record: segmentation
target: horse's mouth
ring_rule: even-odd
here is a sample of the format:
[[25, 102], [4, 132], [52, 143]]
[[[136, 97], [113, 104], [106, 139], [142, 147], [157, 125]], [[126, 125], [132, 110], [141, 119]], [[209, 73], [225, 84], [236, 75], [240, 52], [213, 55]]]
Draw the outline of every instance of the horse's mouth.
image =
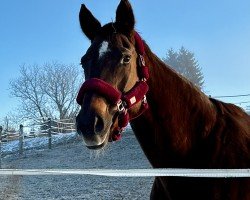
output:
[[[79, 124], [77, 123], [76, 125], [78, 134], [81, 135], [85, 146], [89, 149], [92, 150], [100, 150], [104, 148], [107, 144], [109, 142], [113, 142], [112, 137], [114, 130], [115, 124], [114, 122], [108, 127], [106, 127], [102, 134], [98, 134], [100, 135], [94, 133], [93, 130], [89, 129], [81, 130]], [[117, 120], [117, 116], [113, 118]]]
[[104, 141], [102, 144], [98, 145], [88, 146], [86, 145], [87, 148], [93, 150], [99, 150], [104, 148], [106, 144]]
[[96, 135], [92, 134], [92, 136], [90, 135], [86, 135], [82, 134], [84, 143], [87, 148], [93, 150], [99, 150], [104, 148], [108, 142], [109, 140], [109, 133], [106, 133], [102, 135]]
[[98, 143], [96, 140], [92, 140], [90, 143], [90, 141], [85, 139], [86, 138], [83, 138], [85, 145], [88, 149], [95, 150], [99, 150], [105, 147], [108, 142], [108, 136], [106, 136], [103, 140], [99, 140]]

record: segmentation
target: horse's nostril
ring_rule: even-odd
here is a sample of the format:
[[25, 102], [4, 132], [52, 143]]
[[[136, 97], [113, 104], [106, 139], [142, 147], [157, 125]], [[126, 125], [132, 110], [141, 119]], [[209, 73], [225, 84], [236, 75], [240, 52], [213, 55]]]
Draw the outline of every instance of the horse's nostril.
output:
[[96, 134], [101, 134], [103, 131], [105, 127], [105, 122], [101, 116], [97, 114], [91, 114], [93, 115], [88, 115], [78, 116], [76, 120], [77, 128], [78, 133], [83, 135], [87, 137], [89, 136], [93, 136]]
[[95, 123], [94, 125], [95, 133], [99, 134], [97, 133], [101, 133], [104, 128], [104, 123], [103, 119], [99, 116], [96, 116], [95, 119]]

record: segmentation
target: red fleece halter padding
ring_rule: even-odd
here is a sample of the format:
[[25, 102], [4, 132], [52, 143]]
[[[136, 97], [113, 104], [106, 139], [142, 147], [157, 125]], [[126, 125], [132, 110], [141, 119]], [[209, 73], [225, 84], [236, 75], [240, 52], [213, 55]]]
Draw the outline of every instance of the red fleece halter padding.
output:
[[149, 78], [149, 72], [148, 68], [145, 64], [145, 61], [143, 55], [144, 57], [145, 51], [144, 44], [140, 36], [137, 32], [134, 33], [135, 43], [135, 47], [139, 57], [140, 63], [139, 61], [140, 66], [140, 70], [138, 70], [138, 76], [141, 78], [145, 78], [147, 81]]
[[140, 36], [137, 32], [134, 32], [135, 46], [137, 53], [141, 55], [144, 55], [145, 51], [144, 46], [144, 44]]
[[105, 97], [111, 104], [117, 104], [119, 100], [120, 100], [122, 95], [120, 91], [117, 90], [112, 86], [108, 83], [100, 79], [95, 78], [91, 78], [91, 79], [85, 81], [83, 85], [81, 87], [79, 92], [77, 96], [77, 103], [81, 106], [83, 102], [83, 98], [86, 92], [90, 91], [98, 94]]
[[138, 102], [138, 101], [142, 100], [144, 96], [147, 92], [148, 91], [148, 87], [147, 83], [143, 81], [140, 81], [136, 83], [133, 88], [122, 96], [122, 100], [126, 102], [126, 105], [128, 109]]
[[147, 81], [149, 78], [149, 71], [147, 66], [145, 65], [141, 65], [140, 68], [141, 68], [138, 72], [138, 76], [141, 77], [145, 78]]

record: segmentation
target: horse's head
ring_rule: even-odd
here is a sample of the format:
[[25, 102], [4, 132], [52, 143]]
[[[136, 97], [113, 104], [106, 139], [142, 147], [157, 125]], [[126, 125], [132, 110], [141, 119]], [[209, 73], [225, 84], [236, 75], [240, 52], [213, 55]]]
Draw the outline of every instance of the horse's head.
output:
[[[81, 110], [77, 117], [77, 128], [79, 133], [83, 135], [84, 140], [87, 147], [93, 149], [99, 149], [106, 145], [108, 141], [114, 140], [114, 136], [121, 131], [118, 124], [127, 123], [128, 114], [132, 117], [137, 115], [143, 103], [141, 96], [144, 96], [147, 89], [143, 81], [140, 81], [140, 76], [138, 76], [138, 52], [136, 49], [136, 39], [135, 34], [137, 34], [134, 30], [135, 21], [131, 5], [127, 0], [121, 0], [116, 12], [116, 21], [102, 26], [99, 22], [83, 4], [79, 14], [80, 24], [83, 32], [91, 42], [91, 44], [85, 55], [82, 57], [81, 62], [85, 75], [85, 81], [78, 95], [77, 101], [81, 106]], [[124, 117], [119, 118], [120, 114]], [[127, 93], [132, 89], [134, 91]]]

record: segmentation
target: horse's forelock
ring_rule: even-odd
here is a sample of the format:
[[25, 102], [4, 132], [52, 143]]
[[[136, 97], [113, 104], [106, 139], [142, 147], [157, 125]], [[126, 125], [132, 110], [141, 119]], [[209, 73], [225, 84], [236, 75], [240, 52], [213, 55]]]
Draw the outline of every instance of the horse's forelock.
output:
[[121, 31], [118, 29], [120, 28], [118, 28], [116, 23], [110, 22], [112, 23], [109, 23], [103, 26], [102, 27], [99, 31], [97, 35], [97, 37], [101, 38], [105, 40], [111, 40], [111, 37], [112, 39], [114, 35], [124, 35], [124, 37], [126, 37], [129, 41], [133, 42], [134, 40], [134, 36], [133, 38], [134, 32], [135, 31], [131, 31], [131, 33], [129, 35], [125, 34]]

